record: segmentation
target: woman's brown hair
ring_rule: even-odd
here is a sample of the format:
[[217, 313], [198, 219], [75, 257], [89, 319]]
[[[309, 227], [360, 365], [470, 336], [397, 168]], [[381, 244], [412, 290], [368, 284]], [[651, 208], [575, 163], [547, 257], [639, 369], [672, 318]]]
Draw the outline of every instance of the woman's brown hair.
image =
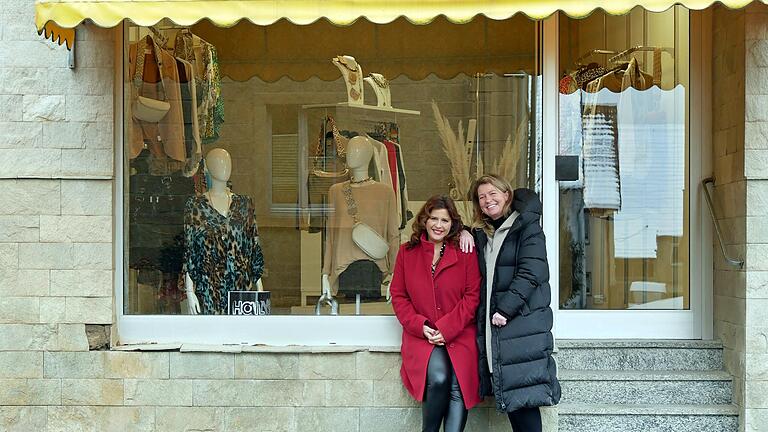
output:
[[426, 222], [430, 216], [433, 210], [445, 209], [448, 213], [451, 220], [451, 227], [444, 240], [447, 243], [451, 243], [458, 244], [459, 235], [463, 227], [461, 219], [454, 202], [450, 197], [443, 195], [435, 195], [428, 199], [417, 214], [416, 219], [413, 223], [413, 232], [406, 246], [409, 250], [420, 244], [422, 235], [426, 235]]
[[490, 218], [482, 212], [479, 202], [479, 197], [478, 190], [481, 185], [490, 184], [503, 193], [509, 193], [509, 198], [501, 211], [504, 216], [510, 215], [514, 192], [510, 183], [501, 176], [493, 174], [488, 174], [480, 177], [474, 182], [469, 193], [469, 197], [473, 205], [473, 219], [472, 224], [473, 228], [481, 228], [489, 234], [492, 234], [494, 230], [490, 222]]

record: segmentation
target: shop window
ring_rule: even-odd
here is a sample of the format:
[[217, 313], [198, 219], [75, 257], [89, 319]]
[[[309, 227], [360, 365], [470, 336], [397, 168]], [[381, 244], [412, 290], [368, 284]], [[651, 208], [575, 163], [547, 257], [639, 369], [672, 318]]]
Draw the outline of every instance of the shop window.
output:
[[[382, 26], [361, 19], [343, 28], [322, 20], [304, 27], [281, 21], [263, 28], [244, 21], [230, 28], [218, 28], [206, 20], [186, 29], [165, 22], [153, 27], [126, 26], [124, 47], [123, 218], [123, 315], [229, 315], [233, 314], [326, 315], [392, 315], [386, 289], [397, 249], [410, 236], [413, 216], [430, 196], [443, 193], [458, 200], [467, 224], [471, 211], [465, 200], [467, 184], [480, 172], [506, 175], [515, 187], [537, 188], [541, 183], [541, 84], [537, 64], [536, 23], [522, 16], [498, 22], [481, 16], [466, 24], [453, 24], [441, 17], [427, 25], [413, 25], [403, 18]], [[358, 208], [357, 218], [374, 230], [381, 241], [363, 245], [353, 237], [350, 207]]]
[[559, 59], [560, 69], [559, 95], [560, 123], [559, 154], [579, 156], [579, 180], [560, 182], [560, 309], [643, 309], [682, 310], [690, 308], [689, 189], [689, 81], [689, 11], [682, 7], [673, 7], [664, 12], [654, 13], [638, 8], [623, 16], [612, 16], [599, 11], [580, 21], [562, 16], [559, 23], [560, 45]]

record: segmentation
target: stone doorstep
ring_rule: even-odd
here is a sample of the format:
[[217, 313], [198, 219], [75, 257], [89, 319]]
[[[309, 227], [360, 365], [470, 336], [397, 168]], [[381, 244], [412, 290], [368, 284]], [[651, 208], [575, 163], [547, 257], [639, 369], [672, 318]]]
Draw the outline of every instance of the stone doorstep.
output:
[[739, 410], [737, 406], [731, 404], [723, 405], [676, 405], [636, 404], [592, 404], [564, 403], [558, 405], [558, 415], [617, 416], [627, 415], [638, 416], [739, 416]]
[[719, 370], [688, 371], [662, 370], [572, 370], [562, 369], [558, 371], [558, 379], [561, 381], [679, 381], [683, 382], [688, 381], [732, 381], [731, 375], [725, 371]]
[[556, 339], [555, 344], [557, 350], [564, 349], [583, 349], [606, 348], [670, 348], [693, 349], [723, 349], [722, 341], [717, 340], [679, 340], [657, 339], [595, 339], [591, 340], [583, 339]]

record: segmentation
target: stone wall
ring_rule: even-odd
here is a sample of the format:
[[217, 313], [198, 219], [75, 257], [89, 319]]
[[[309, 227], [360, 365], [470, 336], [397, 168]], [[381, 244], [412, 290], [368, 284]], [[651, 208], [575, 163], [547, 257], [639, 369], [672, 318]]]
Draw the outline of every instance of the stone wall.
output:
[[768, 219], [767, 215], [768, 203], [768, 5], [756, 4], [746, 9], [745, 22], [745, 65], [746, 71], [745, 102], [746, 116], [745, 120], [744, 173], [746, 180], [746, 277], [745, 292], [746, 306], [745, 321], [744, 398], [744, 423], [747, 431], [764, 430], [768, 422]]
[[[714, 197], [728, 252], [733, 256], [743, 257], [746, 243], [745, 223], [746, 205], [746, 185], [744, 175], [744, 11], [715, 7], [713, 21], [713, 49], [712, 94], [713, 162], [716, 185]], [[744, 371], [745, 289], [746, 272], [729, 266], [725, 261], [718, 245], [714, 245], [714, 335], [723, 342], [725, 367], [734, 376], [734, 403], [743, 406]]]
[[762, 430], [768, 422], [768, 344], [768, 260], [768, 243], [766, 211], [768, 198], [768, 84], [768, 9], [765, 5], [752, 5], [744, 10], [733, 11], [720, 7], [715, 8], [714, 17], [713, 74], [713, 133], [715, 177], [717, 182], [716, 195], [729, 254], [745, 258], [745, 269], [739, 270], [726, 265], [716, 244], [715, 280], [714, 285], [715, 333], [724, 343], [726, 368], [734, 375], [735, 399], [741, 409], [741, 427], [748, 432]]

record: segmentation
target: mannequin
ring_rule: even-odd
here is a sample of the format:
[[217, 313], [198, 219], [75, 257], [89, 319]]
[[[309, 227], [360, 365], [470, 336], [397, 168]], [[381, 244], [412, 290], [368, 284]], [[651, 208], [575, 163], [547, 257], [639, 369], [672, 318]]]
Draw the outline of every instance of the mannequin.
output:
[[382, 107], [391, 107], [391, 94], [388, 80], [383, 75], [376, 73], [371, 73], [363, 80], [371, 86], [377, 99], [377, 106]]
[[345, 82], [347, 90], [348, 104], [363, 105], [364, 97], [363, 75], [361, 66], [356, 61], [354, 57], [345, 55], [341, 55], [333, 58], [331, 61], [341, 72]]
[[[399, 242], [399, 223], [395, 198], [391, 187], [375, 181], [369, 177], [369, 165], [375, 149], [366, 136], [357, 136], [350, 139], [347, 145], [346, 158], [348, 168], [350, 172], [350, 181], [332, 185], [329, 191], [329, 199], [335, 210], [331, 216], [327, 227], [324, 265], [322, 280], [323, 294], [321, 299], [326, 300], [332, 297], [332, 293], [336, 291], [344, 273], [351, 265], [360, 264], [367, 265], [362, 271], [358, 270], [358, 276], [382, 276], [391, 274]], [[348, 207], [342, 191], [350, 186], [358, 209], [359, 220], [374, 228], [389, 244], [389, 251], [386, 257], [378, 260], [368, 256], [353, 242], [351, 235], [353, 223], [352, 217], [347, 213]], [[359, 313], [360, 294], [356, 295], [357, 312]], [[379, 290], [381, 285], [380, 280], [374, 289]]]
[[[188, 298], [187, 307], [189, 314], [212, 313], [224, 313], [223, 304], [226, 300], [226, 292], [233, 289], [247, 289], [253, 284], [259, 291], [263, 290], [260, 279], [263, 268], [263, 257], [259, 243], [252, 200], [248, 197], [232, 193], [227, 185], [232, 169], [231, 157], [226, 150], [218, 148], [210, 150], [204, 159], [207, 173], [208, 191], [202, 195], [188, 200], [185, 210], [185, 237], [187, 250], [185, 254], [185, 290]], [[207, 299], [206, 306], [201, 308], [200, 289], [214, 291], [213, 298], [218, 300]], [[223, 250], [224, 256], [201, 257], [197, 255], [208, 253], [216, 253]], [[226, 273], [223, 267], [231, 267], [237, 269], [237, 276]], [[241, 255], [231, 257], [233, 250], [237, 250]], [[213, 281], [220, 282], [221, 286], [212, 286]], [[210, 244], [217, 246], [210, 250], [206, 246]], [[210, 268], [211, 264], [221, 266]], [[203, 283], [203, 287], [195, 286]]]

